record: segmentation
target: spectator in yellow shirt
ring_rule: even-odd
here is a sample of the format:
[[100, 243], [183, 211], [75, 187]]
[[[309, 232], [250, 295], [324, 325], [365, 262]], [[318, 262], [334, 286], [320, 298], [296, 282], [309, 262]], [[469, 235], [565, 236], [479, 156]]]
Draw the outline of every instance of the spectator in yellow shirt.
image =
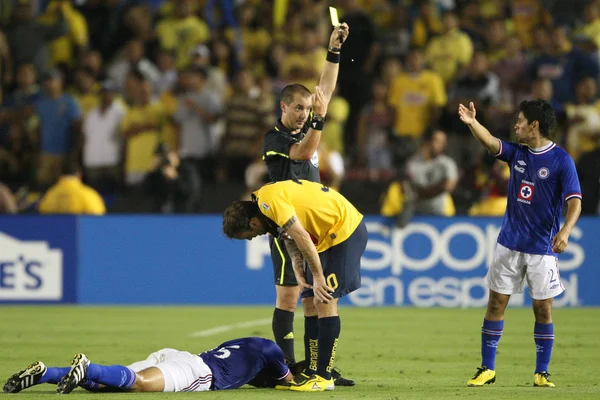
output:
[[576, 32], [593, 40], [597, 47], [600, 48], [600, 5], [596, 2], [591, 2], [586, 5], [584, 12], [584, 23]]
[[166, 19], [160, 22], [157, 27], [157, 33], [161, 47], [167, 49], [175, 50], [177, 58], [177, 69], [185, 68], [189, 62], [189, 55], [191, 50], [199, 44], [204, 43], [209, 39], [209, 29], [205, 22], [192, 14], [191, 4], [190, 0], [179, 0], [175, 2], [175, 8], [174, 17]]
[[318, 34], [317, 26], [309, 23], [304, 25], [303, 32], [303, 47], [301, 50], [289, 53], [284, 60], [280, 71], [283, 78], [290, 82], [296, 82], [310, 88], [314, 87], [318, 85], [321, 72], [325, 67], [327, 52], [321, 45], [321, 41]]
[[40, 16], [40, 23], [47, 25], [53, 25], [57, 23], [59, 18], [58, 13], [61, 8], [65, 20], [68, 26], [68, 30], [67, 34], [52, 41], [50, 45], [51, 57], [52, 64], [56, 66], [61, 65], [69, 65], [81, 55], [83, 50], [87, 47], [89, 39], [87, 22], [81, 13], [74, 8], [70, 1], [52, 0], [49, 4], [44, 14]]
[[475, 172], [475, 190], [479, 192], [481, 196], [478, 201], [473, 204], [468, 211], [469, 216], [503, 216], [505, 212], [507, 204], [507, 197], [508, 181], [510, 177], [510, 168], [508, 164], [499, 160], [492, 160], [493, 164], [489, 166], [487, 161], [491, 159], [487, 154]]
[[325, 126], [321, 139], [321, 143], [325, 145], [330, 152], [335, 152], [343, 156], [345, 154], [343, 134], [344, 128], [349, 115], [350, 108], [348, 102], [343, 97], [339, 96], [337, 89], [332, 96], [328, 106], [327, 117], [327, 126]]
[[426, 50], [426, 57], [431, 66], [432, 70], [440, 74], [446, 85], [455, 78], [460, 68], [468, 64], [472, 58], [473, 52], [473, 44], [469, 36], [459, 29], [458, 19], [455, 13], [451, 12], [446, 12], [443, 16], [443, 33], [439, 36], [433, 38], [429, 43]]
[[160, 101], [153, 98], [152, 85], [140, 72], [133, 70], [128, 78], [131, 93], [134, 104], [128, 110], [121, 123], [120, 131], [125, 140], [126, 149], [125, 156], [125, 176], [127, 185], [136, 185], [142, 182], [146, 174], [150, 172], [154, 166], [154, 151], [163, 137], [164, 129], [166, 122], [166, 113], [163, 105]]
[[43, 214], [79, 214], [102, 215], [106, 213], [104, 202], [100, 195], [93, 189], [85, 185], [81, 181], [81, 169], [74, 161], [67, 161], [64, 167], [63, 174], [57, 183], [48, 190], [41, 200], [39, 207], [39, 212]]
[[75, 86], [72, 93], [80, 108], [82, 114], [82, 118], [86, 116], [88, 112], [97, 107], [100, 102], [100, 98], [99, 94], [100, 86], [95, 80], [93, 71], [84, 67], [80, 67], [75, 70]]
[[260, 73], [264, 71], [254, 70], [261, 67], [263, 63], [261, 62], [264, 58], [271, 43], [271, 37], [268, 31], [262, 26], [255, 23], [261, 17], [257, 15], [257, 7], [246, 4], [239, 8], [239, 28], [235, 30], [230, 27], [226, 32], [226, 37], [231, 43], [235, 43], [236, 39], [236, 30], [238, 30], [241, 36], [241, 51], [240, 58], [244, 64], [251, 68], [253, 73]]
[[552, 17], [549, 11], [545, 9], [542, 0], [511, 0], [512, 16], [514, 31], [519, 37], [524, 48], [529, 49], [534, 43], [533, 33], [536, 26], [541, 25], [548, 27], [552, 24]]
[[389, 96], [389, 103], [395, 110], [395, 132], [398, 137], [418, 139], [429, 125], [437, 118], [441, 109], [447, 102], [447, 96], [441, 76], [436, 72], [424, 69], [424, 60], [422, 51], [414, 48], [409, 54], [407, 60], [407, 71], [400, 74], [393, 83]]
[[424, 47], [430, 39], [442, 31], [442, 26], [435, 3], [431, 1], [421, 1], [419, 5], [419, 9], [417, 17], [414, 20], [412, 26], [412, 45], [419, 47]]

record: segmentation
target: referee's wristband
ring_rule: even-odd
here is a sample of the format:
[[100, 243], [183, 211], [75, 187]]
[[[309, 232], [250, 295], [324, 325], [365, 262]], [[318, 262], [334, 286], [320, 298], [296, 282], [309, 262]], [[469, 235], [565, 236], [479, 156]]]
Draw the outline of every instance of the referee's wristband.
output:
[[318, 121], [314, 119], [312, 119], [310, 123], [310, 128], [314, 130], [321, 131], [324, 129], [324, 120], [322, 121]]
[[341, 59], [340, 53], [335, 53], [331, 51], [328, 51], [326, 59], [329, 62], [338, 64], [340, 61], [340, 57]]

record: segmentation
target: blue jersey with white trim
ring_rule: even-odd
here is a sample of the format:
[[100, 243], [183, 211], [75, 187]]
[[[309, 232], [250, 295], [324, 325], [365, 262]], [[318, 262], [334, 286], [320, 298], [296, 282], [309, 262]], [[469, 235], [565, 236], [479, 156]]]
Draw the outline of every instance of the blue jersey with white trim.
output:
[[199, 355], [212, 371], [213, 379], [212, 390], [225, 390], [238, 388], [250, 382], [263, 370], [271, 377], [276, 380], [283, 380], [290, 372], [285, 362], [283, 352], [275, 342], [267, 339], [255, 337], [249, 337], [228, 341], [214, 349], [204, 352]]
[[560, 219], [564, 202], [572, 198], [581, 198], [581, 191], [574, 161], [567, 152], [552, 142], [543, 148], [534, 150], [524, 145], [500, 141], [500, 151], [495, 157], [508, 163], [510, 167], [510, 175], [507, 207], [502, 226], [498, 239], [498, 243], [512, 250], [530, 254], [555, 255], [552, 249], [552, 240], [560, 228]]

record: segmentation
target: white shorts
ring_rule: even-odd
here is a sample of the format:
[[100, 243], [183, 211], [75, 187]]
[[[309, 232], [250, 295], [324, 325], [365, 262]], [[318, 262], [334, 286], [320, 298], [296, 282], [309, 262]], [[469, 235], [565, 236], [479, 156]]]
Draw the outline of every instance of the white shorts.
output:
[[560, 278], [558, 267], [558, 261], [555, 256], [545, 255], [529, 254], [511, 250], [497, 243], [493, 260], [484, 280], [489, 289], [500, 294], [510, 295], [518, 293], [522, 293], [524, 284], [526, 279], [531, 298], [537, 300], [543, 300], [556, 297], [564, 291], [564, 286]]
[[209, 391], [212, 383], [212, 372], [210, 369], [199, 356], [188, 352], [166, 348], [150, 354], [146, 360], [134, 363], [127, 367], [136, 372], [152, 367], [156, 367], [162, 371], [165, 383], [164, 392], [180, 392]]

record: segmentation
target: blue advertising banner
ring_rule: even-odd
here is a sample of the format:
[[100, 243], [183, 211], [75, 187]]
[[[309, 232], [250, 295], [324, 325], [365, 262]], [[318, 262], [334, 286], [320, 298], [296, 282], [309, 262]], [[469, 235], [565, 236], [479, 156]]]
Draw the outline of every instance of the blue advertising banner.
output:
[[[340, 303], [361, 306], [381, 306], [404, 305], [423, 307], [478, 307], [487, 305], [487, 291], [483, 279], [492, 260], [502, 218], [447, 218], [415, 218], [404, 230], [393, 229], [389, 222], [380, 217], [366, 217], [369, 240], [361, 265], [362, 287], [343, 299]], [[567, 290], [554, 301], [555, 307], [600, 305], [600, 294], [595, 287], [600, 278], [600, 269], [596, 267], [600, 261], [600, 247], [597, 243], [600, 233], [600, 220], [596, 218], [581, 218], [572, 232], [567, 250], [559, 256], [559, 267], [562, 281]], [[269, 250], [266, 240], [246, 242], [246, 267], [252, 271], [270, 270]], [[512, 295], [510, 302], [511, 307], [532, 304], [526, 286], [522, 294]]]
[[259, 271], [247, 268], [244, 242], [227, 240], [221, 232], [222, 220], [220, 216], [105, 216], [101, 218], [80, 217], [80, 244], [79, 303], [99, 304], [257, 304], [274, 302], [275, 291], [271, 270], [264, 269]]
[[[79, 272], [78, 276], [79, 302], [91, 304], [273, 304], [275, 296], [273, 275], [267, 236], [259, 237], [251, 241], [232, 241], [222, 237], [220, 216], [108, 216], [100, 218], [81, 217], [79, 225]], [[491, 261], [501, 223], [501, 218], [417, 218], [403, 230], [392, 229], [381, 217], [366, 217], [370, 239], [362, 263], [362, 288], [343, 299], [342, 303], [359, 306], [477, 307], [487, 304], [487, 292], [482, 280]], [[567, 291], [556, 299], [555, 306], [600, 305], [600, 295], [594, 286], [600, 279], [600, 247], [596, 243], [600, 233], [600, 219], [582, 218], [572, 233], [567, 251], [559, 259], [560, 274]], [[530, 301], [526, 288], [524, 294], [512, 296], [511, 306], [526, 306]]]
[[65, 216], [42, 217], [36, 216], [1, 216], [0, 221], [0, 303], [11, 302], [26, 302], [76, 303], [77, 252], [77, 218]]

